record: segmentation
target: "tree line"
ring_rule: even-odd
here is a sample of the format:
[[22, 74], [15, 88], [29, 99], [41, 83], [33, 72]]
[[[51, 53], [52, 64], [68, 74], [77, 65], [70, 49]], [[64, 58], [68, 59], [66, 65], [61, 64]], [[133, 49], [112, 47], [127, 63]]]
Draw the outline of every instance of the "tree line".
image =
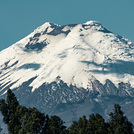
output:
[[86, 118], [86, 116], [80, 117], [78, 121], [73, 121], [70, 127], [67, 128], [64, 124], [63, 120], [59, 117], [55, 115], [51, 116], [49, 116], [46, 114], [41, 112], [35, 108], [26, 108], [25, 106], [21, 106], [17, 100], [17, 99], [14, 93], [13, 93], [9, 88], [7, 92], [7, 96], [6, 100], [2, 99], [0, 101], [0, 110], [3, 116], [3, 122], [8, 125], [8, 130], [9, 134], [134, 134], [133, 127], [134, 129], [133, 125], [127, 118], [124, 114], [119, 105], [120, 104], [115, 104], [114, 106], [114, 110], [109, 115], [109, 121], [106, 122], [103, 117], [99, 114], [93, 114], [89, 115], [89, 119]]

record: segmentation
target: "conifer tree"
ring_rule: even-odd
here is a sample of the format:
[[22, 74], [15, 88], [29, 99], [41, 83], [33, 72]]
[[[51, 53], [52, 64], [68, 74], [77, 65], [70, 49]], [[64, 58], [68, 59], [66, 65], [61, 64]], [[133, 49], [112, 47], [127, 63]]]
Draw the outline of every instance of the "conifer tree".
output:
[[23, 113], [21, 121], [22, 127], [19, 131], [18, 133], [20, 134], [29, 133], [35, 134], [40, 133], [42, 129], [45, 122], [45, 118], [46, 118], [44, 113], [39, 112], [36, 108], [32, 108], [26, 109], [24, 107], [20, 109], [23, 110], [24, 110], [24, 115]]
[[89, 120], [87, 126], [87, 131], [86, 129], [87, 133], [88, 134], [108, 134], [108, 129], [107, 131], [108, 126], [106, 122], [105, 124], [105, 121], [101, 115], [97, 114], [93, 115], [95, 114], [91, 114], [90, 116], [89, 114]]
[[88, 120], [87, 122], [86, 116], [81, 117], [83, 118], [80, 117], [78, 123], [79, 129], [79, 133], [82, 134], [86, 134], [87, 124]]
[[0, 102], [0, 110], [3, 116], [3, 121], [6, 125], [7, 124], [9, 123], [9, 119], [8, 108], [7, 104], [4, 99], [1, 99]]
[[4, 99], [1, 99], [0, 102], [0, 110], [3, 116], [4, 116], [3, 120], [5, 124], [6, 123], [8, 125], [8, 129], [9, 133], [13, 134], [17, 134], [20, 128], [21, 128], [21, 124], [19, 120], [19, 115], [16, 114], [17, 107], [19, 106], [19, 102], [17, 100], [17, 98], [16, 98], [14, 93], [9, 89], [7, 91], [7, 99], [6, 103]]
[[87, 121], [86, 116], [82, 116], [84, 117], [80, 117], [78, 121], [77, 123], [77, 121], [73, 121], [73, 122], [69, 129], [69, 134], [87, 134], [87, 130], [86, 132], [87, 126]]
[[110, 125], [109, 130], [109, 134], [133, 134], [133, 124], [130, 122], [128, 120], [126, 116], [124, 116], [124, 113], [122, 111], [120, 106], [118, 105], [120, 104], [115, 104], [114, 107], [114, 112], [112, 112], [108, 115], [110, 115], [110, 119], [109, 124]]
[[78, 122], [77, 121], [73, 121], [73, 122], [70, 127], [69, 130], [69, 134], [79, 134], [79, 129]]
[[42, 133], [49, 134], [67, 134], [68, 131], [67, 131], [65, 126], [63, 124], [65, 123], [59, 118], [61, 117], [59, 117], [55, 115], [53, 116], [51, 116], [48, 121], [47, 124], [47, 128], [43, 130], [45, 131]]

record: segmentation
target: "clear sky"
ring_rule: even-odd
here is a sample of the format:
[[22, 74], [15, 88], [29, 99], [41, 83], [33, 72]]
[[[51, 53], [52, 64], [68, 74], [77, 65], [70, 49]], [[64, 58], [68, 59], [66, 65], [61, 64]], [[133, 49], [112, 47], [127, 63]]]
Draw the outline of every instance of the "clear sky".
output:
[[55, 23], [61, 25], [78, 23], [82, 23], [91, 20], [99, 21], [104, 26], [114, 33], [117, 33], [134, 42], [134, 0], [0, 0], [0, 51], [8, 47], [26, 36], [31, 33], [35, 29], [46, 22], [50, 22]]

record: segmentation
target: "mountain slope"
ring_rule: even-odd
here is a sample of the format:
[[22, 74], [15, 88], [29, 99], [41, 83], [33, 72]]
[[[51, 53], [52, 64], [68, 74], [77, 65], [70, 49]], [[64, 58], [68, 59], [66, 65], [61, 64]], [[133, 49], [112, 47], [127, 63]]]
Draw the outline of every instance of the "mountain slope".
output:
[[[87, 115], [91, 112], [99, 112], [106, 116], [111, 107], [114, 103], [120, 103], [126, 110], [133, 102], [134, 92], [133, 88], [134, 84], [134, 44], [120, 35], [114, 34], [104, 27], [99, 22], [94, 21], [90, 21], [80, 24], [73, 24], [61, 26], [48, 22], [38, 28], [32, 33], [23, 39], [14, 44], [8, 48], [0, 52], [0, 94], [4, 98], [7, 88], [13, 89], [21, 103], [28, 106], [33, 106], [45, 112], [52, 114], [59, 114], [61, 117], [66, 118], [68, 123], [72, 120], [77, 118], [83, 114]], [[66, 117], [66, 115], [70, 115], [70, 118]]]
[[0, 54], [0, 66], [1, 71], [0, 84], [5, 85], [3, 88], [7, 86], [6, 82], [10, 82], [8, 84], [14, 83], [11, 88], [14, 88], [19, 86], [24, 82], [28, 80], [33, 77], [38, 76], [30, 85], [33, 91], [41, 86], [45, 82], [50, 83], [55, 80], [58, 75], [61, 79], [69, 85], [71, 84], [88, 89], [92, 90], [91, 84], [90, 80], [97, 79], [103, 83], [109, 78], [116, 84], [122, 81], [127, 82], [129, 81], [132, 85], [134, 82], [134, 76], [133, 66], [134, 56], [133, 58], [134, 47], [133, 43], [122, 37], [118, 35], [112, 33], [102, 26], [99, 22], [90, 21], [85, 23], [76, 25], [72, 25], [60, 26], [50, 23], [46, 23], [37, 29], [32, 33], [28, 36], [23, 39], [10, 47], [4, 50]]

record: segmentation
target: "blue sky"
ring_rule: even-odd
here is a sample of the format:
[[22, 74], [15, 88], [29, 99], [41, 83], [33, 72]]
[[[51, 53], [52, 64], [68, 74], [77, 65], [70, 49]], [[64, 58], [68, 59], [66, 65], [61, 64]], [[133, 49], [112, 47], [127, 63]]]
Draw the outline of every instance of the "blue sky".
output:
[[78, 23], [82, 23], [91, 20], [95, 20], [101, 22], [101, 24], [107, 28], [114, 33], [117, 33], [134, 42], [134, 0], [0, 0], [0, 51], [8, 47], [26, 36], [34, 30], [34, 29], [48, 21], [51, 22], [61, 25]]

